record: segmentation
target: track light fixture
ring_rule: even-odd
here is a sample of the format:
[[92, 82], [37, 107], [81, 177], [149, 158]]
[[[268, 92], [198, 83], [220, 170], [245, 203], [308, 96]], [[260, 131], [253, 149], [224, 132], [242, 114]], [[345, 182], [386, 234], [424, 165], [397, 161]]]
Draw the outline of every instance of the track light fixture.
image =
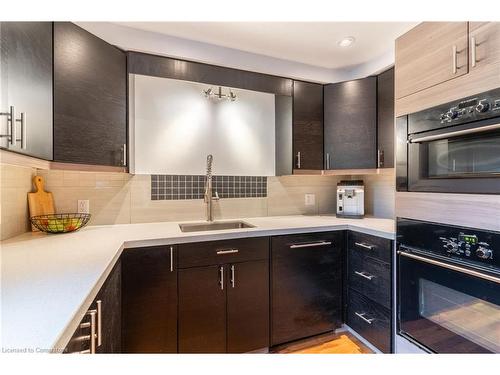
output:
[[223, 93], [222, 88], [220, 85], [217, 90], [218, 91], [214, 91], [212, 87], [208, 88], [207, 90], [203, 90], [204, 95], [208, 98], [212, 97], [216, 98], [220, 100], [225, 99], [232, 101], [235, 101], [237, 97], [235, 93], [230, 89], [229, 88], [227, 93]]

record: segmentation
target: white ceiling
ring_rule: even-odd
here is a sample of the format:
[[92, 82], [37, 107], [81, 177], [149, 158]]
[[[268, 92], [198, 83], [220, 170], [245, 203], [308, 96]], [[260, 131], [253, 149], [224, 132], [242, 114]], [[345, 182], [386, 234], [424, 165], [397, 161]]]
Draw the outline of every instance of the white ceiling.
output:
[[[368, 63], [393, 50], [395, 39], [414, 26], [415, 22], [234, 22], [119, 22], [120, 25], [142, 30], [211, 44], [263, 55], [329, 69], [341, 69]], [[336, 42], [347, 36], [354, 36], [356, 41], [353, 45], [347, 48], [340, 48]]]

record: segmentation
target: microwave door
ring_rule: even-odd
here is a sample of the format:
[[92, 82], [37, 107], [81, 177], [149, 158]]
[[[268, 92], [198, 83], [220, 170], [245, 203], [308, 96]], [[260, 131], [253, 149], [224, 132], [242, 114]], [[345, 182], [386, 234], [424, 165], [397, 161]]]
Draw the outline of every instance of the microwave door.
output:
[[500, 193], [500, 123], [466, 128], [465, 126], [443, 129], [439, 131], [426, 132], [410, 136], [408, 147], [408, 177], [409, 191], [418, 191], [470, 193], [491, 193], [496, 194]]

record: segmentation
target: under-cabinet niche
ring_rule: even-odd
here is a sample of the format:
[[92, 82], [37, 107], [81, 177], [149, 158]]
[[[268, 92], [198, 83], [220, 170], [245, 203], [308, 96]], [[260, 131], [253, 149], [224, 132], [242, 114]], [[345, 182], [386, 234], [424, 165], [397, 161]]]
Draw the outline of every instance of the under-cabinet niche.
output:
[[[291, 98], [267, 93], [180, 80], [133, 74], [129, 74], [129, 91], [130, 173], [142, 174], [199, 175], [205, 173], [206, 156], [211, 153], [214, 157], [214, 173], [219, 175], [242, 176], [269, 176], [288, 173], [287, 168], [291, 169], [292, 158], [291, 153]], [[276, 161], [278, 156], [286, 160]]]

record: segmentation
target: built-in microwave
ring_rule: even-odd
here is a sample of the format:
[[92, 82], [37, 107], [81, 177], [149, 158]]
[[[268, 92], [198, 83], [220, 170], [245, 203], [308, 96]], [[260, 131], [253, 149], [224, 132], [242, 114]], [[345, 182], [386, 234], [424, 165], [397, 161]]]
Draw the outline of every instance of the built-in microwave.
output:
[[500, 88], [471, 97], [400, 117], [396, 121], [396, 161], [397, 191], [494, 194], [500, 194]]

